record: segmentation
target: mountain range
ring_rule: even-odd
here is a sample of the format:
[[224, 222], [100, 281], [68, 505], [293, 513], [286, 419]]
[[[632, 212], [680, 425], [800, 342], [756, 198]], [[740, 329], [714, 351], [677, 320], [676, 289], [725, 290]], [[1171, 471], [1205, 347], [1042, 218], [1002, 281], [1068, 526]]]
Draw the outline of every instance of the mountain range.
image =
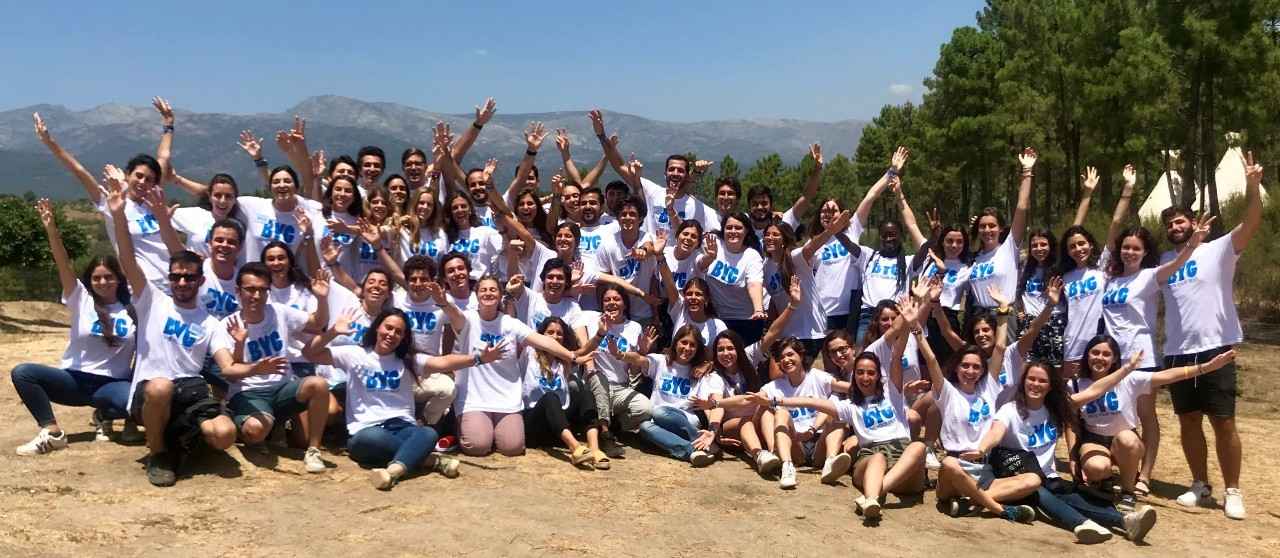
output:
[[[250, 158], [236, 145], [240, 131], [248, 129], [264, 139], [264, 155], [273, 165], [286, 162], [273, 143], [274, 132], [292, 127], [293, 114], [306, 118], [308, 143], [312, 150], [323, 148], [330, 157], [345, 153], [353, 156], [362, 145], [380, 145], [388, 155], [388, 172], [398, 172], [400, 152], [411, 145], [429, 149], [432, 128], [437, 121], [448, 121], [457, 136], [471, 124], [474, 115], [439, 113], [389, 102], [372, 102], [340, 96], [309, 97], [283, 113], [234, 114], [195, 113], [177, 109], [173, 164], [182, 175], [202, 181], [221, 171], [234, 175], [247, 192], [257, 188]], [[153, 153], [160, 134], [160, 118], [151, 106], [108, 104], [77, 112], [62, 106], [42, 104], [0, 112], [0, 193], [19, 194], [28, 191], [53, 198], [83, 197], [82, 189], [34, 136], [31, 113], [40, 112], [55, 139], [96, 174], [107, 163], [122, 164], [135, 153]], [[853, 154], [865, 121], [818, 122], [788, 119], [749, 119], [678, 123], [604, 111], [609, 132], [621, 135], [621, 151], [635, 154], [646, 166], [646, 174], [657, 181], [663, 160], [671, 153], [694, 152], [701, 158], [717, 161], [730, 154], [744, 171], [758, 158], [777, 152], [790, 164], [802, 159], [810, 142], [820, 142], [829, 159], [836, 153]], [[584, 172], [601, 155], [584, 110], [546, 113], [504, 114], [500, 108], [462, 164], [467, 168], [491, 157], [500, 159], [500, 169], [513, 169], [525, 149], [523, 130], [530, 121], [542, 121], [549, 129], [566, 128], [572, 137], [574, 160]], [[544, 142], [538, 164], [553, 173], [561, 165], [552, 134]]]

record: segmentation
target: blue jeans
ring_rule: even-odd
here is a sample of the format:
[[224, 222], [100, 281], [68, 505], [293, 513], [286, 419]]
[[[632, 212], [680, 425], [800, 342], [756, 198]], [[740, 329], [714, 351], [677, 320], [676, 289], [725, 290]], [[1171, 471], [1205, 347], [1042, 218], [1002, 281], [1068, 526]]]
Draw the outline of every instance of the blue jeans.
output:
[[363, 466], [382, 468], [393, 462], [398, 462], [411, 472], [421, 466], [426, 458], [435, 446], [438, 436], [437, 432], [430, 427], [418, 426], [414, 423], [396, 417], [377, 425], [363, 428], [348, 440], [348, 451], [353, 460]]
[[51, 403], [69, 406], [91, 406], [102, 411], [104, 419], [119, 419], [128, 417], [127, 406], [130, 385], [130, 381], [72, 370], [67, 370], [39, 364], [23, 363], [14, 368], [11, 375], [12, 382], [21, 399], [41, 428], [56, 423]]
[[869, 326], [875, 308], [863, 306], [860, 311], [855, 329], [854, 342], [860, 344]]
[[1042, 487], [1037, 492], [1038, 507], [1046, 516], [1070, 530], [1074, 529], [1089, 519], [1105, 527], [1123, 528], [1123, 515], [1111, 505], [1094, 501], [1079, 492], [1071, 492], [1064, 494], [1056, 494]]
[[668, 406], [656, 406], [651, 409], [651, 418], [640, 424], [639, 430], [641, 437], [660, 448], [674, 458], [687, 461], [693, 450], [691, 443], [698, 435], [698, 428], [689, 422], [688, 418], [681, 410]]

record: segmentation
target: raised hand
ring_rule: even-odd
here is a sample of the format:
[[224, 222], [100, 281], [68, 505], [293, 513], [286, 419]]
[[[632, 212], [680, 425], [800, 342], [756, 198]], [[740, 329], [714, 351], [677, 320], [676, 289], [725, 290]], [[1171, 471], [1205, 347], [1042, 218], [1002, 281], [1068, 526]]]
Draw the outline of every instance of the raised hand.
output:
[[809, 149], [810, 155], [814, 162], [816, 168], [822, 168], [824, 164], [824, 160], [821, 145], [818, 143], [811, 144]]
[[1218, 216], [1211, 216], [1204, 220], [1202, 215], [1200, 219], [1197, 219], [1195, 227], [1191, 236], [1188, 241], [1191, 245], [1192, 249], [1200, 244], [1207, 236], [1211, 230], [1212, 222], [1216, 220]]
[[306, 120], [299, 115], [294, 115], [294, 126], [288, 133], [293, 143], [300, 146], [306, 139], [305, 130]]
[[35, 132], [40, 141], [47, 146], [51, 146], [55, 143], [42, 117], [37, 113], [33, 113], [34, 127]]
[[666, 229], [660, 229], [656, 232], [653, 244], [653, 255], [660, 258], [663, 254], [669, 238], [669, 231]]
[[935, 207], [925, 213], [928, 220], [931, 233], [936, 237], [940, 232], [943, 226], [940, 214], [937, 208]]
[[562, 154], [564, 158], [570, 158], [570, 153], [571, 141], [566, 129], [560, 128], [555, 130], [555, 141], [557, 148]]
[[336, 264], [342, 252], [334, 240], [332, 234], [327, 234], [320, 240], [320, 254], [322, 259], [326, 264], [331, 266]]
[[353, 306], [346, 309], [336, 318], [332, 326], [333, 331], [341, 335], [349, 335], [355, 331], [353, 325], [358, 314], [358, 308]]
[[618, 336], [607, 336], [607, 347], [611, 355], [616, 358], [620, 358], [623, 353], [619, 348], [618, 343]]
[[1064, 283], [1061, 277], [1053, 277], [1046, 286], [1045, 290], [1045, 294], [1050, 306], [1056, 306], [1059, 302]]
[[899, 305], [901, 316], [907, 324], [911, 324], [917, 321], [919, 314], [919, 306], [915, 297], [907, 297]]
[[317, 298], [323, 298], [328, 297], [331, 278], [331, 273], [325, 269], [319, 269], [312, 277], [310, 283], [310, 289], [313, 295]]
[[563, 189], [564, 185], [564, 176], [560, 174], [556, 174], [551, 177], [551, 187], [553, 194], [558, 196], [562, 194]]
[[798, 279], [794, 279], [789, 282], [788, 290], [789, 304], [794, 307], [797, 307], [801, 304], [803, 296], [803, 290]]
[[47, 198], [42, 198], [37, 201], [35, 206], [40, 218], [42, 224], [46, 230], [51, 229], [56, 227], [53, 209], [50, 200]]
[[929, 280], [929, 288], [928, 293], [929, 299], [935, 301], [939, 300], [942, 290], [942, 277], [940, 274], [933, 277]]
[[1145, 351], [1140, 349], [1133, 353], [1126, 363], [1126, 367], [1130, 370], [1135, 370], [1140, 367]]
[[171, 106], [167, 100], [157, 96], [152, 99], [152, 106], [160, 113], [162, 120], [164, 126], [173, 126], [175, 121], [174, 113]]
[[475, 123], [481, 126], [486, 125], [496, 112], [496, 102], [492, 97], [488, 97], [482, 105], [475, 107]]
[[605, 134], [604, 120], [602, 112], [598, 109], [593, 109], [588, 112], [588, 117], [591, 121], [594, 133], [598, 136]]
[[1133, 164], [1129, 163], [1124, 166], [1122, 173], [1122, 177], [1126, 187], [1133, 187], [1136, 183], [1136, 169]]
[[528, 150], [534, 152], [538, 151], [547, 134], [546, 128], [542, 122], [538, 121], [534, 121], [529, 124], [525, 131], [525, 138]]
[[1263, 166], [1255, 161], [1252, 151], [1248, 151], [1244, 160], [1244, 168], [1246, 176], [1246, 180], [1249, 185], [1260, 185], [1263, 178], [1264, 171]]
[[311, 229], [312, 224], [310, 218], [305, 210], [301, 206], [295, 208], [294, 215], [298, 230], [302, 232], [304, 235], [308, 234]]
[[891, 166], [896, 173], [900, 172], [910, 156], [910, 150], [904, 146], [898, 146], [891, 156]]
[[356, 224], [361, 238], [365, 243], [376, 247], [381, 246], [381, 239], [379, 227], [368, 221], [363, 218], [358, 218]]
[[432, 299], [437, 305], [442, 306], [448, 302], [445, 296], [445, 291], [441, 284], [435, 281], [430, 281], [424, 286], [428, 297]]
[[443, 153], [448, 153], [453, 140], [453, 136], [450, 130], [450, 125], [442, 121], [438, 121], [433, 130], [433, 151], [439, 150]]
[[1091, 166], [1087, 166], [1085, 173], [1081, 175], [1083, 194], [1085, 197], [1091, 196], [1099, 181], [1099, 176], [1096, 167]]
[[251, 130], [244, 130], [240, 133], [238, 146], [245, 151], [252, 159], [256, 161], [262, 158], [262, 149], [261, 145], [263, 138], [256, 138]]
[[658, 343], [660, 335], [660, 330], [656, 324], [650, 324], [644, 328], [642, 338], [639, 340], [640, 344], [640, 352], [649, 352]]
[[482, 171], [483, 180], [485, 185], [492, 185], [492, 178], [498, 166], [498, 160], [495, 158], [491, 158], [486, 161]]
[[840, 213], [830, 222], [826, 228], [829, 233], [833, 235], [840, 233], [849, 227], [853, 214], [850, 210], [845, 210]]
[[518, 256], [523, 254], [525, 246], [523, 241], [517, 238], [509, 240], [506, 246], [506, 254], [513, 254]]
[[247, 340], [248, 332], [240, 320], [237, 315], [232, 315], [227, 319], [226, 328], [227, 333], [229, 334], [236, 343], [242, 343]]
[[995, 301], [999, 307], [1007, 308], [1009, 305], [1009, 301], [1003, 294], [997, 285], [993, 281], [988, 287], [987, 291], [993, 301]]
[[144, 192], [141, 198], [145, 206], [155, 215], [162, 215], [170, 220], [179, 205], [175, 204], [171, 206], [166, 206], [166, 200], [163, 188], [157, 187], [153, 187]]
[[1030, 173], [1032, 170], [1038, 158], [1038, 154], [1035, 149], [1026, 146], [1020, 155], [1018, 157], [1023, 173]]
[[718, 244], [717, 246], [718, 237], [713, 233], [709, 232], [704, 234], [704, 240], [702, 248], [705, 256], [709, 258], [713, 261], [717, 258], [718, 252]]
[[524, 276], [518, 273], [512, 275], [508, 280], [506, 286], [506, 293], [513, 296], [524, 288]]
[[313, 176], [323, 176], [325, 173], [327, 164], [325, 151], [320, 149], [311, 154], [310, 159]]
[[[642, 162], [632, 153], [627, 165], [632, 175], [636, 177], [642, 176], [644, 166]], [[618, 135], [610, 136], [610, 141], [616, 146], [618, 142]]]
[[[706, 160], [699, 160], [694, 161], [693, 168], [693, 173], [701, 175], [711, 168], [710, 167], [714, 165], [714, 162]], [[634, 161], [634, 155], [633, 158]]]

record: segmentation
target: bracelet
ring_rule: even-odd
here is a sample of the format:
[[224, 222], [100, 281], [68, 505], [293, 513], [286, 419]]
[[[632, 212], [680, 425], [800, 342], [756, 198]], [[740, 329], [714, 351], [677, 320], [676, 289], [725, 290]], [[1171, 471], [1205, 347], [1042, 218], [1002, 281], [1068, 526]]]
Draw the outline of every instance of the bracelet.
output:
[[891, 167], [886, 170], [885, 175], [891, 178], [894, 177], [898, 176], [898, 174], [896, 170], [892, 167]]
[[1000, 307], [996, 309], [996, 314], [1000, 316], [1006, 316], [1011, 313], [1011, 309], [1008, 307]]
[[162, 134], [167, 133], [173, 133], [175, 129], [173, 125], [164, 125], [162, 128]]
[[477, 351], [474, 355], [474, 362], [473, 366], [477, 366], [477, 367], [483, 364], [482, 362], [481, 353]]
[[537, 151], [531, 149], [527, 149], [526, 151], [526, 155], [532, 157], [536, 157], [537, 153]]
[[770, 409], [776, 409], [781, 403], [780, 398], [776, 396], [771, 396], [770, 401]]
[[476, 122], [472, 122], [472, 127], [477, 130], [482, 130], [484, 125]]
[[262, 168], [268, 168], [268, 163], [265, 158], [258, 158], [253, 161], [255, 167]]
[[1034, 173], [1033, 169], [1022, 169], [1021, 174], [1022, 177], [1034, 177]]

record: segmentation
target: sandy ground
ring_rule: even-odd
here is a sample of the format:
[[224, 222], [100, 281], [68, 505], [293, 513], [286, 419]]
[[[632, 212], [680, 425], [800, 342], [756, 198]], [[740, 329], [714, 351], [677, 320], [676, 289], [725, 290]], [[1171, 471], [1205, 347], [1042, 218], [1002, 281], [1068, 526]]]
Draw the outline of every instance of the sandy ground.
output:
[[[1214, 555], [1280, 556], [1280, 490], [1267, 474], [1280, 470], [1280, 444], [1275, 437], [1280, 349], [1270, 345], [1244, 345], [1241, 365], [1245, 390], [1239, 422], [1245, 445], [1244, 486], [1250, 518], [1242, 523], [1225, 519], [1220, 509], [1181, 510], [1172, 500], [1190, 482], [1166, 399], [1160, 413], [1165, 434], [1151, 504], [1159, 510], [1159, 520], [1146, 545], [1139, 548], [1119, 537], [1096, 547], [1076, 546], [1070, 533], [1041, 522], [1027, 527], [989, 518], [952, 519], [935, 511], [932, 492], [919, 504], [900, 508], [893, 499], [878, 527], [864, 526], [852, 512], [848, 476], [839, 488], [821, 485], [815, 473], [801, 471], [799, 489], [786, 493], [756, 475], [745, 462], [730, 458], [702, 470], [633, 448], [608, 471], [582, 471], [569, 466], [563, 453], [534, 450], [520, 458], [463, 459], [462, 477], [452, 481], [433, 474], [409, 479], [387, 494], [371, 488], [363, 471], [342, 454], [326, 453], [333, 467], [323, 475], [305, 475], [297, 451], [270, 457], [238, 450], [204, 454], [174, 489], [155, 489], [148, 484], [142, 470], [143, 447], [93, 441], [87, 408], [55, 408], [72, 441], [70, 449], [42, 457], [20, 458], [11, 450], [34, 434], [35, 426], [7, 379], [12, 366], [24, 361], [56, 363], [65, 343], [65, 311], [53, 304], [0, 302], [0, 421], [12, 425], [0, 435], [0, 556], [190, 555], [279, 556], [515, 555], [652, 556], [764, 555], [815, 556], [852, 551], [871, 556], [970, 554], [1080, 553], [1153, 556]], [[1212, 478], [1220, 478], [1211, 457]]]

